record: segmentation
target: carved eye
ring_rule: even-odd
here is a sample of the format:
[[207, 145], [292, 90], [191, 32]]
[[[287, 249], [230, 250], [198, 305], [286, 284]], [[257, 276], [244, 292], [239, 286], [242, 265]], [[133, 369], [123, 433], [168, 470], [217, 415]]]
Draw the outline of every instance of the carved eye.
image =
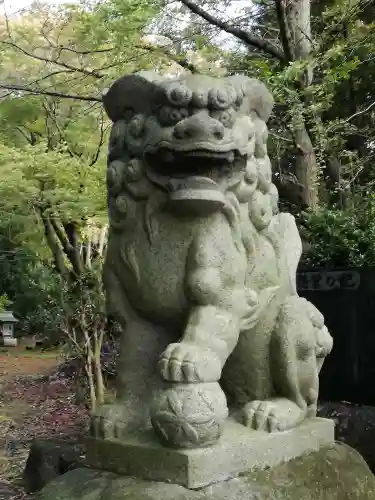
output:
[[236, 115], [234, 110], [232, 109], [226, 109], [228, 110], [218, 111], [212, 111], [211, 114], [212, 117], [218, 120], [227, 128], [232, 128], [234, 124], [236, 119]]
[[177, 109], [169, 107], [164, 107], [160, 109], [158, 118], [161, 125], [166, 126], [171, 126], [176, 125], [180, 121], [187, 117], [189, 114], [187, 109]]
[[145, 121], [143, 115], [135, 115], [130, 122], [128, 127], [128, 131], [131, 136], [135, 138], [137, 138], [141, 137], [144, 131], [144, 127]]
[[185, 85], [181, 83], [175, 83], [170, 86], [166, 91], [167, 98], [170, 103], [174, 106], [179, 107], [184, 107], [188, 106], [191, 101], [192, 97], [192, 91]]
[[225, 86], [223, 87], [212, 88], [209, 93], [209, 105], [214, 109], [225, 109], [232, 105], [237, 98], [237, 94], [234, 88], [230, 86]]

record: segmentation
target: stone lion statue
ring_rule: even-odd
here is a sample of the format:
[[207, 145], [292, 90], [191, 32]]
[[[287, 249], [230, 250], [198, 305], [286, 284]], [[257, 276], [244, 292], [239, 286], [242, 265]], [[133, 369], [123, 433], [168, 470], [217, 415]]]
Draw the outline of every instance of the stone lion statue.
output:
[[110, 230], [104, 273], [109, 310], [118, 316], [123, 328], [117, 372], [117, 399], [114, 405], [103, 405], [92, 418], [91, 431], [95, 437], [120, 439], [133, 431], [152, 427], [163, 445], [184, 448], [210, 445], [220, 438], [228, 417], [252, 429], [274, 432], [288, 430], [316, 413], [320, 370], [325, 357], [332, 349], [332, 339], [318, 310], [296, 292], [296, 270], [301, 254], [301, 241], [293, 216], [278, 212], [278, 192], [272, 181], [270, 160], [267, 154], [267, 122], [273, 107], [272, 96], [260, 81], [243, 76], [234, 76], [220, 79], [194, 74], [171, 79], [149, 72], [141, 72], [117, 80], [103, 98], [106, 111], [113, 123], [109, 144], [107, 180]]

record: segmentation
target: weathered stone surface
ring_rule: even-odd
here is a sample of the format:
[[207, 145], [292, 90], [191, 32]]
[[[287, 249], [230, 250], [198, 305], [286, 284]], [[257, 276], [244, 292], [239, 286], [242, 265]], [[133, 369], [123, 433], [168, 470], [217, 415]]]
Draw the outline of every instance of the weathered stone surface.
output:
[[249, 428], [272, 433], [290, 429], [316, 414], [319, 371], [333, 344], [321, 315], [312, 304], [296, 295], [296, 270], [301, 254], [302, 244], [292, 215], [278, 213], [278, 192], [272, 182], [271, 163], [267, 153], [267, 122], [273, 106], [272, 96], [262, 82], [243, 76], [216, 79], [209, 76], [186, 74], [174, 80], [149, 72], [126, 76], [115, 82], [103, 98], [105, 108], [113, 123], [109, 144], [107, 179], [110, 228], [104, 273], [109, 310], [123, 325], [117, 373], [117, 403], [100, 408], [93, 417], [91, 431], [95, 437], [126, 439], [134, 430], [154, 428], [163, 446], [195, 448], [212, 444], [221, 437], [227, 414], [235, 410], [241, 423]]
[[271, 467], [326, 446], [334, 446], [334, 421], [323, 419], [309, 419], [296, 428], [280, 433], [269, 434], [263, 431], [253, 431], [233, 421], [227, 421], [221, 440], [213, 446], [204, 448], [182, 450], [166, 448], [159, 444], [151, 430], [148, 435], [144, 433], [124, 441], [99, 440], [95, 438], [88, 439], [86, 456], [90, 466], [124, 475], [182, 485], [191, 489], [197, 489], [219, 481], [225, 481], [247, 471]]
[[23, 484], [27, 493], [33, 493], [41, 489], [54, 478], [67, 472], [77, 467], [82, 462], [81, 451], [80, 447], [72, 444], [66, 444], [52, 440], [35, 440], [31, 445], [23, 476]]
[[235, 500], [375, 500], [375, 478], [362, 458], [356, 451], [343, 444], [336, 444], [331, 449], [324, 448], [319, 451], [266, 470], [245, 474], [239, 478], [219, 483], [197, 491], [188, 490], [178, 485], [145, 481], [127, 477], [120, 477], [109, 473], [86, 469], [77, 469], [68, 473], [47, 485], [43, 490], [36, 495], [34, 500]]

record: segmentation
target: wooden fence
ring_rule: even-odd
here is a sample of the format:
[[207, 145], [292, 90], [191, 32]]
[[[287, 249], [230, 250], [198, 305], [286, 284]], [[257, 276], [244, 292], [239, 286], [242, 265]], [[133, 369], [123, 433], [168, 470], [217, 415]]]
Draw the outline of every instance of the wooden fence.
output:
[[375, 268], [357, 268], [345, 270], [322, 270], [308, 271], [300, 270], [297, 278], [299, 294], [309, 300], [324, 314], [327, 326], [334, 339], [334, 347], [332, 353], [327, 359], [322, 370], [320, 395], [322, 400], [341, 401], [347, 401], [364, 404], [375, 405]]

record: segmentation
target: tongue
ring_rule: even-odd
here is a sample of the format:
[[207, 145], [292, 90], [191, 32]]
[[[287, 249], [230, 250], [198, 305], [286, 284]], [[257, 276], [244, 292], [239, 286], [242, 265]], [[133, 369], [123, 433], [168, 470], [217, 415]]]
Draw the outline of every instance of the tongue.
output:
[[169, 182], [168, 187], [170, 192], [169, 199], [167, 203], [167, 208], [177, 215], [194, 216], [208, 216], [222, 209], [226, 203], [225, 198], [219, 187], [212, 179], [201, 176], [192, 176], [182, 180], [174, 179]]
[[175, 192], [179, 190], [200, 190], [204, 189], [213, 190], [218, 190], [219, 188], [215, 181], [208, 177], [202, 176], [190, 176], [182, 179], [174, 178], [169, 181], [168, 188], [171, 192]]

